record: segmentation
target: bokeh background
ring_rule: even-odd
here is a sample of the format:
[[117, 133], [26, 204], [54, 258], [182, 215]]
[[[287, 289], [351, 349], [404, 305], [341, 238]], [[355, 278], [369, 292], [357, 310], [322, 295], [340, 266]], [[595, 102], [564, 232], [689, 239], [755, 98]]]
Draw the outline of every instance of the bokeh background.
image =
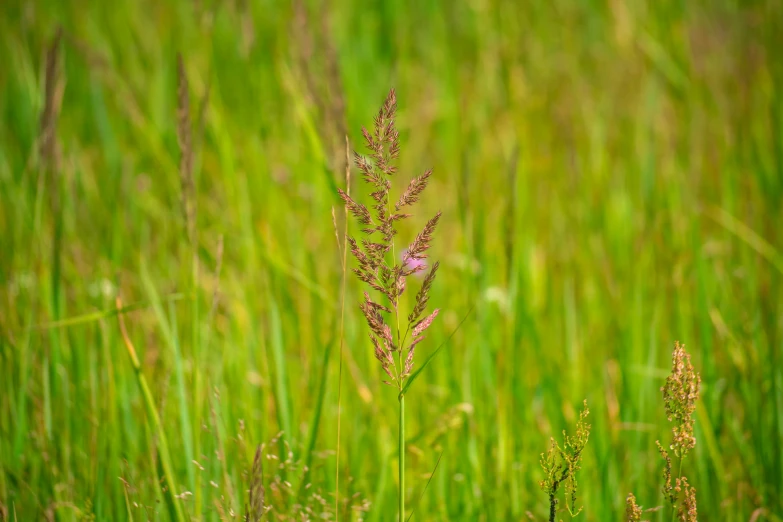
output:
[[[362, 151], [361, 135], [392, 86], [397, 90], [402, 147], [399, 184], [432, 166], [434, 178], [400, 240], [402, 244], [438, 208], [444, 212], [431, 255], [442, 263], [430, 302], [443, 310], [419, 354], [419, 363], [464, 322], [408, 394], [408, 501], [418, 520], [544, 520], [548, 509], [538, 460], [551, 437], [572, 424], [584, 398], [591, 408], [592, 433], [579, 478], [583, 520], [620, 520], [630, 490], [646, 508], [663, 505], [657, 441], [670, 437], [660, 392], [675, 340], [685, 342], [704, 381], [696, 419], [697, 446], [684, 465], [698, 492], [700, 520], [782, 520], [783, 456], [783, 6], [779, 1], [400, 1], [30, 1], [3, 1], [0, 42], [0, 520], [167, 520], [155, 457], [156, 440], [113, 312], [116, 295], [134, 307], [124, 316], [168, 435], [184, 505], [194, 520], [229, 519], [243, 508], [254, 447], [283, 431], [297, 462], [310, 464], [308, 479], [331, 505], [337, 465], [342, 495], [371, 501], [371, 511], [350, 516], [375, 521], [395, 519], [397, 394], [383, 383], [358, 308], [362, 287], [352, 278], [347, 283], [341, 390], [341, 451], [336, 462], [342, 268], [332, 215], [342, 230], [343, 210], [335, 189], [345, 185], [345, 138]], [[183, 56], [193, 110], [199, 277], [195, 288], [181, 202], [176, 122], [178, 51]], [[52, 157], [40, 145], [47, 96], [56, 116]], [[60, 67], [46, 95], [46, 54], [60, 29]], [[440, 457], [440, 464], [425, 494], [421, 492]], [[354, 172], [353, 193], [366, 195]]]

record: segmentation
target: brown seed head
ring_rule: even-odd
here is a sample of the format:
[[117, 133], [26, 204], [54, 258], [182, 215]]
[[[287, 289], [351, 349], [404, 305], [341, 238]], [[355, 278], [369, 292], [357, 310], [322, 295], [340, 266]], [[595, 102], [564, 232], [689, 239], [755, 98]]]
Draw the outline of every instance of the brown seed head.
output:
[[[393, 201], [390, 197], [391, 177], [396, 171], [393, 161], [399, 155], [399, 134], [395, 127], [396, 95], [392, 88], [375, 118], [372, 131], [362, 128], [362, 134], [369, 153], [367, 157], [355, 152], [354, 161], [364, 180], [371, 188], [370, 196], [374, 202], [368, 208], [342, 191], [338, 191], [348, 210], [362, 226], [361, 232], [366, 236], [359, 242], [353, 238], [348, 238], [348, 244], [358, 266], [352, 269], [359, 279], [388, 299], [389, 307], [376, 303], [365, 292], [365, 300], [360, 306], [371, 332], [370, 336], [376, 357], [393, 383], [402, 389], [404, 379], [411, 375], [416, 345], [424, 338], [423, 334], [438, 314], [438, 309], [422, 320], [426, 308], [429, 290], [433, 282], [439, 264], [434, 264], [417, 294], [414, 307], [409, 316], [406, 334], [402, 335], [397, 316], [397, 328], [394, 332], [384, 319], [383, 313], [399, 313], [399, 299], [406, 289], [408, 276], [425, 269], [424, 260], [441, 213], [429, 220], [402, 257], [400, 264], [390, 260], [390, 253], [394, 251], [395, 224], [411, 215], [401, 211], [402, 207], [410, 206], [417, 202], [431, 175], [431, 170], [412, 180], [392, 208]], [[413, 332], [404, 362], [400, 359], [406, 350], [405, 343], [408, 330]], [[396, 362], [393, 352], [399, 353]]]
[[60, 78], [61, 67], [60, 46], [62, 38], [62, 28], [58, 28], [54, 38], [47, 51], [45, 60], [44, 93], [43, 108], [40, 117], [39, 155], [43, 165], [48, 170], [56, 170], [56, 154], [57, 150], [56, 129], [62, 98], [62, 82]]
[[412, 179], [406, 189], [400, 197], [395, 206], [395, 210], [398, 211], [403, 207], [407, 205], [411, 205], [418, 201], [419, 196], [427, 186], [429, 178], [433, 171], [430, 169], [420, 176]]
[[701, 380], [699, 374], [695, 372], [690, 356], [685, 350], [684, 346], [676, 341], [672, 359], [672, 370], [662, 389], [668, 420], [674, 424], [672, 428], [673, 436], [672, 448], [676, 456], [684, 457], [695, 445], [694, 426], [693, 415], [699, 395]]
[[676, 501], [676, 495], [674, 492], [674, 488], [672, 484], [672, 463], [671, 458], [667, 450], [663, 447], [659, 441], [656, 441], [656, 446], [658, 449], [659, 453], [665, 462], [663, 474], [664, 483], [662, 490], [665, 496], [673, 506]]
[[249, 501], [247, 508], [246, 519], [250, 522], [259, 522], [266, 511], [264, 506], [265, 496], [265, 490], [263, 484], [263, 473], [262, 450], [262, 445], [258, 445], [256, 451], [250, 476]]
[[682, 477], [682, 479], [677, 479], [675, 488], [677, 492], [682, 494], [682, 500], [677, 513], [678, 520], [681, 522], [697, 522], [697, 513], [696, 490], [688, 482], [687, 477]]
[[626, 522], [641, 522], [642, 511], [641, 507], [637, 505], [635, 497], [633, 493], [629, 493], [626, 500]]
[[179, 167], [182, 195], [182, 205], [188, 237], [191, 244], [195, 244], [196, 227], [195, 223], [196, 215], [195, 188], [193, 176], [193, 150], [191, 136], [191, 126], [190, 109], [189, 86], [182, 56], [178, 53], [177, 58], [177, 137], [180, 150], [180, 162]]
[[416, 301], [413, 309], [409, 315], [408, 318], [409, 323], [414, 324], [418, 321], [425, 309], [429, 298], [429, 291], [435, 279], [436, 273], [439, 267], [439, 262], [436, 262], [432, 267], [425, 278], [419, 291], [416, 296]]
[[419, 260], [424, 259], [428, 256], [424, 253], [429, 249], [433, 234], [440, 218], [442, 212], [438, 212], [435, 216], [428, 221], [422, 231], [417, 236], [411, 244], [403, 257], [403, 264], [406, 264], [410, 260]]

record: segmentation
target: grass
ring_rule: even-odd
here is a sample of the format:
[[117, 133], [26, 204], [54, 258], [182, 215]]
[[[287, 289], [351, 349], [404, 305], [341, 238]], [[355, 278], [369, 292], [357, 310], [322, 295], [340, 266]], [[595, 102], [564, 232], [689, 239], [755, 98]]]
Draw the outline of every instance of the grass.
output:
[[[120, 331], [131, 361], [133, 369], [136, 374], [139, 387], [142, 393], [146, 410], [147, 418], [154, 428], [155, 445], [160, 459], [160, 466], [163, 472], [165, 482], [162, 488], [168, 493], [167, 497], [171, 508], [171, 519], [181, 522], [186, 520], [181, 502], [179, 502], [177, 490], [177, 483], [174, 477], [172, 461], [169, 450], [168, 438], [165, 433], [153, 397], [134, 347], [128, 336], [122, 313], [119, 317]], [[119, 296], [116, 301], [118, 309], [123, 308]], [[127, 503], [127, 490], [126, 492], [126, 505]]]
[[[160, 487], [159, 439], [117, 323], [115, 297], [127, 304], [122, 315], [168, 441], [173, 479], [186, 517], [212, 521], [245, 511], [256, 448], [266, 442], [266, 500], [280, 499], [282, 514], [304, 503], [348, 519], [389, 520], [398, 511], [397, 436], [396, 397], [385, 385], [358, 312], [360, 287], [352, 278], [346, 282], [344, 335], [341, 331], [342, 251], [336, 247], [330, 209], [342, 207], [335, 189], [344, 186], [344, 132], [359, 150], [360, 134], [390, 86], [396, 87], [404, 180], [430, 165], [436, 174], [399, 239], [409, 241], [437, 208], [443, 211], [432, 255], [442, 263], [431, 299], [441, 310], [417, 359], [439, 352], [416, 381], [415, 400], [406, 401], [406, 496], [417, 520], [546, 520], [549, 506], [540, 489], [539, 455], [551, 438], [576, 423], [583, 398], [590, 404], [590, 440], [581, 456], [578, 494], [582, 520], [620, 520], [630, 491], [645, 507], [663, 505], [656, 441], [669, 429], [659, 390], [669, 372], [672, 341], [685, 342], [703, 382], [695, 417], [696, 445], [685, 462], [701, 520], [781, 520], [783, 478], [783, 323], [783, 209], [782, 14], [779, 2], [471, 2], [363, 3], [333, 0], [326, 8], [317, 3], [126, 2], [86, 7], [77, 2], [6, 3], [0, 21], [0, 185], [0, 515], [11, 520], [168, 520], [170, 509]], [[191, 245], [182, 211], [177, 124], [177, 52], [189, 85], [197, 240]], [[39, 140], [42, 114], [55, 114], [56, 149], [47, 149]], [[47, 54], [61, 26], [59, 71], [47, 85]], [[369, 512], [349, 508], [352, 498], [371, 500]], [[340, 396], [340, 455], [336, 463], [338, 392]], [[298, 482], [308, 450], [312, 456], [306, 481]], [[339, 467], [340, 499], [331, 498]], [[318, 487], [324, 503], [302, 492]]]
[[[351, 270], [365, 285], [364, 299], [360, 307], [369, 328], [368, 334], [375, 356], [388, 379], [382, 382], [397, 389], [399, 405], [398, 446], [398, 521], [406, 522], [405, 462], [407, 453], [405, 423], [405, 393], [415, 378], [428, 364], [435, 352], [414, 372], [416, 346], [425, 339], [425, 332], [432, 325], [440, 310], [436, 308], [426, 315], [430, 292], [440, 263], [427, 261], [428, 253], [441, 213], [437, 212], [397, 257], [395, 238], [402, 222], [412, 217], [411, 211], [426, 187], [432, 171], [428, 170], [419, 176], [413, 177], [398, 198], [391, 193], [391, 187], [397, 176], [396, 162], [400, 152], [399, 135], [395, 127], [396, 95], [392, 88], [375, 118], [372, 130], [361, 129], [370, 157], [355, 153], [355, 163], [370, 191], [372, 202], [369, 208], [339, 188], [338, 193], [345, 203], [346, 217], [351, 213], [362, 227], [360, 240], [345, 234], [344, 241], [349, 245], [357, 266]], [[408, 298], [412, 291], [405, 293], [409, 281], [414, 281], [421, 277], [421, 283], [412, 304]], [[410, 309], [404, 331], [399, 317]]]

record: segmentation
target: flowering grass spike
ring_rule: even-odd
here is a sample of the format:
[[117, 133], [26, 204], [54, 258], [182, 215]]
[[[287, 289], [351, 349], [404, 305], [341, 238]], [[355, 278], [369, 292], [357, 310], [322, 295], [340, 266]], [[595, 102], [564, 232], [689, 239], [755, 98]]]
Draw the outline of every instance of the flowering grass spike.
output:
[[[397, 234], [397, 224], [412, 215], [406, 211], [416, 203], [428, 184], [432, 171], [428, 170], [411, 180], [395, 202], [391, 196], [392, 180], [397, 171], [394, 161], [400, 153], [399, 134], [395, 127], [396, 95], [392, 88], [375, 118], [373, 132], [363, 128], [362, 132], [369, 156], [354, 153], [354, 161], [370, 191], [370, 196], [373, 201], [369, 208], [353, 199], [347, 192], [337, 189], [347, 208], [361, 226], [362, 238], [347, 237], [347, 242], [358, 266], [352, 269], [358, 278], [378, 295], [372, 296], [366, 290], [360, 308], [368, 324], [370, 341], [375, 355], [388, 379], [383, 382], [398, 389], [400, 405], [399, 470], [400, 491], [399, 498], [399, 517], [402, 522], [405, 513], [404, 458], [404, 389], [413, 372], [415, 348], [425, 337], [425, 332], [433, 323], [439, 312], [438, 308], [426, 314], [430, 291], [439, 266], [437, 262], [428, 267], [427, 254], [441, 215], [437, 213], [431, 218], [398, 259], [395, 254], [394, 238]], [[414, 305], [407, 317], [400, 311], [400, 298], [407, 289], [407, 277], [430, 268], [416, 295]], [[403, 331], [401, 317], [408, 320]]]
[[582, 511], [581, 507], [577, 508], [577, 486], [576, 473], [581, 467], [581, 457], [589, 438], [591, 426], [585, 422], [589, 412], [586, 400], [576, 425], [576, 431], [574, 435], [569, 435], [563, 430], [564, 443], [562, 447], [554, 438], [551, 439], [550, 446], [546, 453], [541, 455], [541, 465], [545, 475], [544, 480], [539, 481], [539, 485], [549, 498], [550, 508], [549, 522], [555, 522], [558, 502], [557, 496], [560, 486], [564, 486], [565, 492], [566, 507], [571, 517], [575, 517]]
[[[664, 463], [663, 477], [664, 481], [663, 494], [672, 506], [672, 520], [675, 515], [682, 521], [695, 522], [697, 516], [695, 490], [682, 474], [683, 461], [688, 452], [695, 447], [694, 422], [692, 416], [695, 411], [700, 389], [701, 379], [691, 363], [690, 355], [682, 344], [676, 342], [672, 357], [672, 373], [667, 377], [665, 385], [661, 388], [668, 420], [673, 423], [672, 430], [672, 442], [668, 450], [658, 441], [655, 441]], [[670, 449], [676, 458], [678, 467], [677, 475], [674, 477], [672, 458], [669, 453]], [[676, 508], [679, 500], [680, 506]]]

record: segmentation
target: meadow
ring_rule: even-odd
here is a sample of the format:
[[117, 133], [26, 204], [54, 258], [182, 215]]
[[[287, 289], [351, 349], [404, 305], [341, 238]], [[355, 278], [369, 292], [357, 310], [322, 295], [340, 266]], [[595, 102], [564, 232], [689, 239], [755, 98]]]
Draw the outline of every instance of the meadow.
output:
[[[94, 2], [9, 0], [0, 5], [0, 471], [0, 520], [241, 520], [263, 481], [268, 520], [396, 520], [398, 507], [398, 390], [385, 384], [360, 307], [365, 287], [351, 272], [357, 261], [344, 255], [345, 233], [361, 234], [338, 192], [346, 186], [346, 149], [366, 153], [361, 128], [370, 128], [391, 87], [396, 90], [400, 154], [391, 190], [398, 195], [412, 177], [434, 171], [410, 218], [399, 223], [397, 256], [438, 210], [442, 214], [428, 254], [440, 263], [428, 302], [440, 312], [416, 350], [416, 370], [437, 351], [405, 396], [405, 497], [409, 520], [548, 520], [549, 508], [541, 462], [552, 438], [574, 430], [586, 400], [591, 429], [578, 474], [579, 521], [624, 520], [629, 492], [646, 509], [643, 520], [668, 520], [657, 441], [672, 437], [661, 390], [670, 372], [675, 341], [683, 342], [702, 381], [694, 413], [695, 445], [684, 462], [702, 521], [781, 521], [783, 510], [783, 3], [778, 1], [494, 0], [400, 2], [195, 0]], [[369, 203], [359, 171], [348, 161], [351, 194]], [[411, 274], [406, 307], [423, 280]]]

